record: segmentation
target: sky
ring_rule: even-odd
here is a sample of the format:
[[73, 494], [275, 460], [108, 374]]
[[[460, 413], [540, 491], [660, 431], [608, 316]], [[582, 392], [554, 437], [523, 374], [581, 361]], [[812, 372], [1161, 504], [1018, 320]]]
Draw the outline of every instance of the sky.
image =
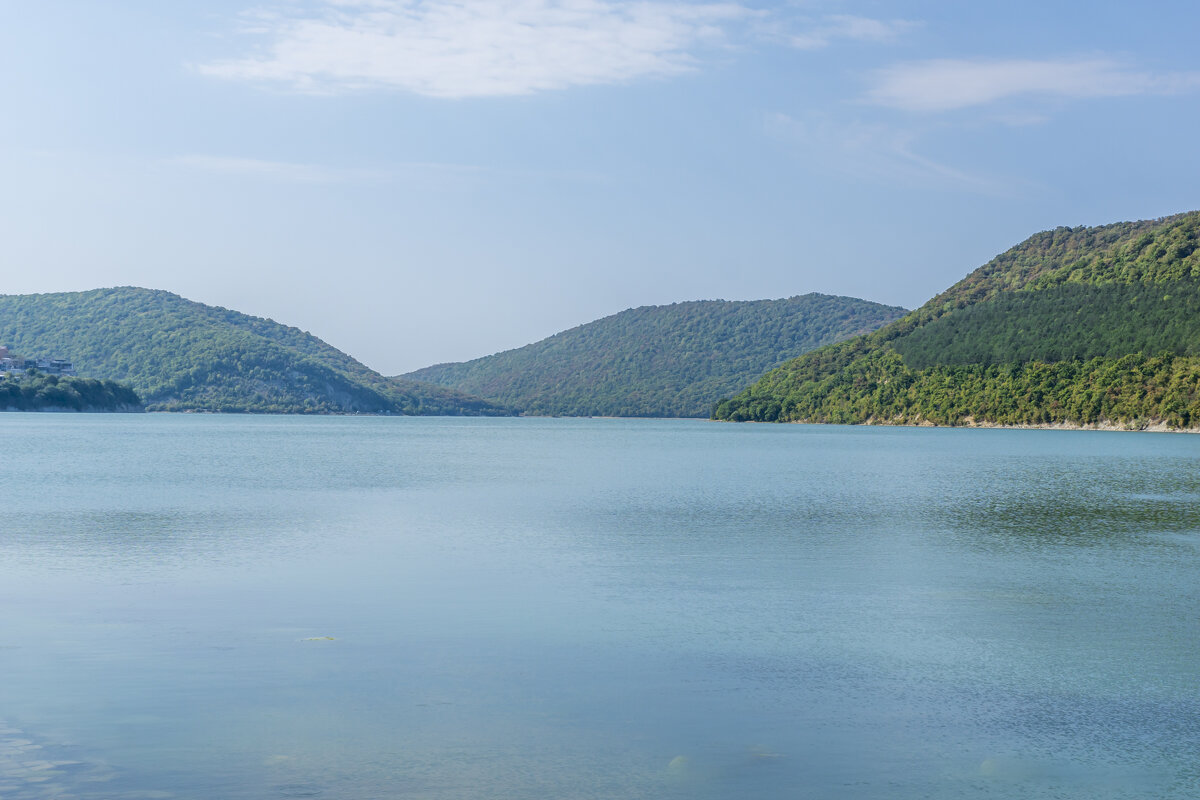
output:
[[0, 293], [58, 292], [129, 284], [161, 289], [308, 330], [386, 375], [491, 354], [631, 307], [701, 299], [761, 299], [820, 292], [914, 307], [1040, 229], [1157, 217], [1200, 208], [1200, 48], [1200, 4], [1187, 2], [919, 1], [704, 2], [576, 0], [0, 0]]

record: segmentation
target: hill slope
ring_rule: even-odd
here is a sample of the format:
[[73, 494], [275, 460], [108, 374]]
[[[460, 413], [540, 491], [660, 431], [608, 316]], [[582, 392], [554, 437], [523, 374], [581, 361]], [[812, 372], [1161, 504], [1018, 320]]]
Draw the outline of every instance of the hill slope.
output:
[[79, 375], [124, 381], [135, 389], [150, 410], [186, 410], [295, 413], [376, 412], [411, 414], [487, 414], [506, 413], [494, 404], [433, 385], [387, 379], [310, 334], [268, 320], [194, 302], [164, 291], [124, 287], [73, 293], [0, 296], [0, 342], [19, 352], [46, 353], [72, 361]]
[[907, 316], [871, 334], [820, 350], [782, 365], [737, 396], [719, 404], [713, 417], [728, 420], [966, 424], [1116, 424], [1135, 428], [1158, 422], [1171, 427], [1200, 427], [1200, 211], [1161, 219], [1085, 228], [1062, 228], [1040, 233], [999, 256]]
[[403, 376], [455, 388], [536, 415], [706, 417], [716, 400], [747, 385], [766, 370], [799, 353], [873, 329], [903, 314], [905, 310], [853, 298], [811, 294], [780, 300], [744, 301], [700, 301], [636, 308], [565, 331], [534, 344], [467, 362], [432, 366]]

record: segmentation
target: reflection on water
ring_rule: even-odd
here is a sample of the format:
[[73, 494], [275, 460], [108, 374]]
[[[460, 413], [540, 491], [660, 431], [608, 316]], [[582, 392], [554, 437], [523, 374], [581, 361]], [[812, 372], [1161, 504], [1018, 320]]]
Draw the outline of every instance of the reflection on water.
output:
[[1200, 437], [1069, 432], [871, 429], [602, 420], [474, 420], [167, 416], [106, 417], [0, 414], [0, 482], [11, 499], [0, 533], [0, 783], [0, 798], [91, 797], [886, 798], [949, 797], [1190, 798], [1198, 795], [1200, 596]]
[[[52, 798], [112, 798], [110, 784], [115, 773], [105, 764], [90, 760], [76, 748], [30, 738], [26, 732], [0, 721], [0, 796], [12, 800], [48, 800]], [[154, 797], [154, 794], [140, 793], [126, 797]]]
[[1167, 533], [1188, 533], [1200, 530], [1200, 474], [1191, 458], [1165, 460], [1111, 457], [1080, 463], [1073, 459], [1045, 457], [1007, 464], [989, 471], [988, 480], [976, 490], [939, 509], [951, 526], [967, 535], [982, 534], [1000, 544], [1039, 548], [1048, 545], [1093, 545], [1109, 543], [1118, 545], [1132, 537], [1155, 537]]

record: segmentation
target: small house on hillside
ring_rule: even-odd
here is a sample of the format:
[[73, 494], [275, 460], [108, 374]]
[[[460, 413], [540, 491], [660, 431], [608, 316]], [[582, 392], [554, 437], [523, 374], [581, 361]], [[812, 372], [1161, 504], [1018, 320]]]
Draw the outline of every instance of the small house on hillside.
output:
[[70, 376], [77, 375], [72, 362], [63, 359], [53, 358], [26, 358], [14, 353], [6, 346], [0, 345], [0, 375], [7, 374], [19, 375], [32, 368], [36, 368], [40, 372], [51, 375]]

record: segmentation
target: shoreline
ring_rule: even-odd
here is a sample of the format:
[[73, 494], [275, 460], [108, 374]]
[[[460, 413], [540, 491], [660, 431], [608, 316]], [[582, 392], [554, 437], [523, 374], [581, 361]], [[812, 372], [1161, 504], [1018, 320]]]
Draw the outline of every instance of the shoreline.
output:
[[961, 424], [947, 425], [924, 421], [899, 423], [872, 419], [860, 424], [878, 426], [936, 428], [952, 429], [957, 428], [984, 429], [1024, 430], [1093, 431], [1143, 433], [1171, 433], [1200, 434], [1200, 427], [1179, 428], [1168, 426], [1163, 420], [1153, 420], [1140, 425], [1107, 421], [1095, 423], [1080, 423], [1065, 421], [1045, 423], [1020, 423], [1004, 424], [985, 420], [981, 421], [966, 417]]

